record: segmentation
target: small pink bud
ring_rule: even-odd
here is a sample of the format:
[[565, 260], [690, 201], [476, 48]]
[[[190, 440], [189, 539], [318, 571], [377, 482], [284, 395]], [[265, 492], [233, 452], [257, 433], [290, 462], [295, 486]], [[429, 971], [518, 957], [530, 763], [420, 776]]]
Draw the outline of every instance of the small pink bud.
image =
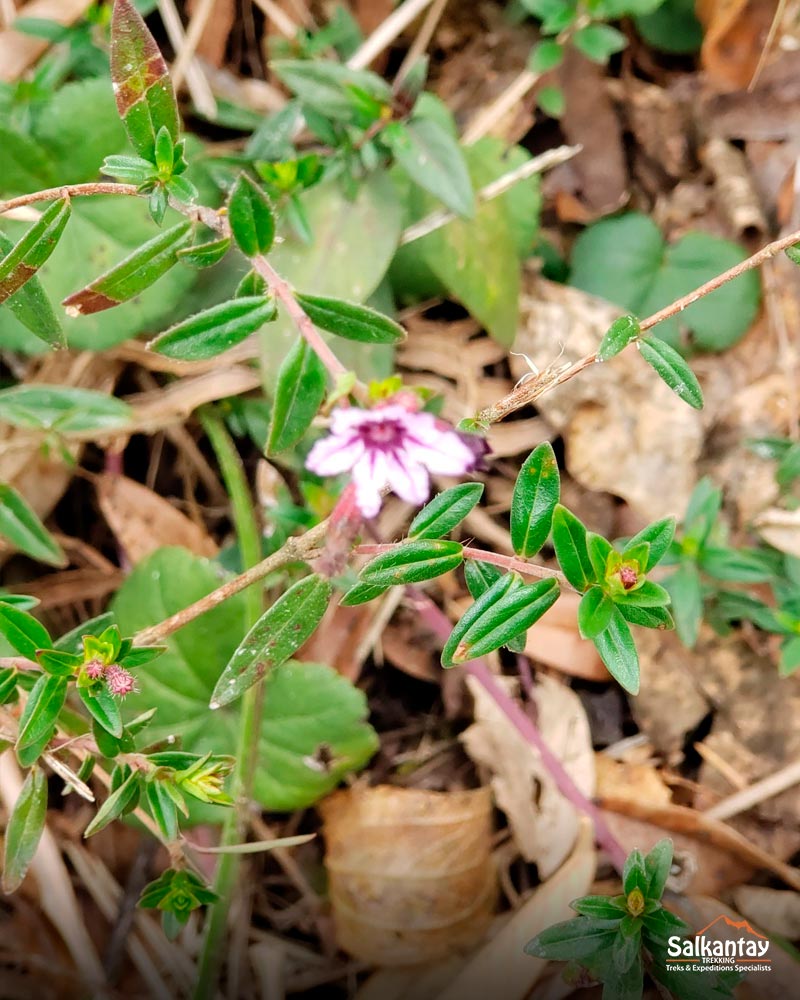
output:
[[112, 664], [107, 668], [106, 675], [106, 681], [110, 692], [115, 695], [122, 697], [136, 690], [136, 684], [134, 676], [128, 671], [116, 664]]
[[86, 675], [91, 681], [99, 680], [103, 675], [105, 671], [105, 664], [98, 658], [94, 658], [86, 663], [84, 667]]
[[620, 566], [619, 575], [620, 581], [623, 587], [626, 591], [634, 587], [638, 581], [638, 575], [632, 566], [626, 565]]

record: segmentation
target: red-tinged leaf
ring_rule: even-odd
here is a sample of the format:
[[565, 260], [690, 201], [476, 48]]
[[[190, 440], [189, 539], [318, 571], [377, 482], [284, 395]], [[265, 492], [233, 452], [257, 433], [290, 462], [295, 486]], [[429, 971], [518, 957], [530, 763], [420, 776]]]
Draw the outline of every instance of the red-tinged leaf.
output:
[[155, 163], [155, 140], [160, 128], [165, 126], [174, 143], [178, 140], [179, 130], [178, 108], [166, 63], [154, 39], [131, 0], [115, 0], [111, 26], [111, 74], [118, 111], [134, 148], [143, 157]]
[[30, 280], [47, 260], [57, 244], [71, 213], [70, 202], [66, 199], [60, 199], [52, 204], [44, 211], [39, 219], [0, 261], [0, 303], [4, 302]]
[[93, 314], [115, 306], [138, 295], [165, 274], [177, 261], [177, 250], [189, 240], [191, 223], [184, 221], [161, 233], [138, 248], [118, 264], [85, 287], [64, 299], [62, 304], [71, 316]]

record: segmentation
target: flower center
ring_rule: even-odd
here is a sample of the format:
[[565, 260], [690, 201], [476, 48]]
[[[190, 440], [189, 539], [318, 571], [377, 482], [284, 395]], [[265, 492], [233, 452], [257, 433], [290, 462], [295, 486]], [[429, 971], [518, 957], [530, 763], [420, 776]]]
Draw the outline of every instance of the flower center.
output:
[[626, 591], [631, 589], [638, 581], [638, 575], [634, 569], [630, 566], [623, 565], [619, 571], [619, 577], [623, 587]]
[[359, 430], [367, 448], [388, 450], [401, 445], [404, 437], [404, 428], [398, 421], [389, 419], [380, 422], [368, 423]]

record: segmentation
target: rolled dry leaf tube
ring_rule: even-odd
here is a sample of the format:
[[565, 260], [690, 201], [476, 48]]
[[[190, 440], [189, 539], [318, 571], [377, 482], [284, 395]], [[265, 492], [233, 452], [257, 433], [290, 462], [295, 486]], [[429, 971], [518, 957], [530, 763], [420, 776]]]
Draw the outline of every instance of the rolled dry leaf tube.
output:
[[491, 918], [496, 894], [496, 875], [491, 856], [491, 795], [488, 788], [454, 792], [438, 792], [383, 786], [340, 791], [321, 803], [331, 901], [339, 945], [355, 957], [378, 966], [423, 963], [469, 950], [483, 938]]

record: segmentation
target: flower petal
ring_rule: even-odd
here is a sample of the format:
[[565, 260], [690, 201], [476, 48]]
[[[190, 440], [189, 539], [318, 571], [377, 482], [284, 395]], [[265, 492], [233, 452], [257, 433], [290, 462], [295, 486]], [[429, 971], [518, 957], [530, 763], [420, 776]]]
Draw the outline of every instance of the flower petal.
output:
[[430, 492], [430, 482], [428, 473], [425, 467], [412, 459], [406, 451], [387, 456], [387, 471], [389, 485], [398, 496], [409, 503], [416, 505], [422, 505], [427, 499]]
[[415, 461], [423, 464], [433, 473], [445, 475], [459, 475], [472, 469], [475, 463], [474, 453], [461, 439], [455, 431], [439, 429], [432, 415], [427, 413], [411, 414], [413, 422], [411, 432], [405, 443], [405, 452]]
[[313, 472], [321, 476], [330, 476], [337, 475], [354, 467], [364, 454], [365, 448], [363, 441], [358, 436], [348, 436], [332, 434], [317, 441], [310, 451], [306, 461], [306, 466]]
[[355, 500], [358, 507], [365, 518], [371, 518], [377, 515], [380, 509], [382, 498], [382, 490], [387, 484], [386, 460], [382, 452], [367, 451], [354, 467], [352, 471], [353, 480], [356, 490]]

